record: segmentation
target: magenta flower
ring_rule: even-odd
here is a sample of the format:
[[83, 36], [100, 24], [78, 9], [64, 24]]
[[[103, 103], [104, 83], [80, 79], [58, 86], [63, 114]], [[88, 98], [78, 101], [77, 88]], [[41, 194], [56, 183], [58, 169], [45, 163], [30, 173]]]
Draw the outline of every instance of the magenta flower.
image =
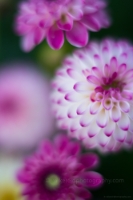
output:
[[53, 106], [56, 118], [58, 119], [58, 125], [62, 128], [70, 131], [70, 135], [79, 139], [82, 139], [85, 144], [90, 148], [95, 147], [101, 147], [106, 150], [116, 150], [123, 145], [130, 146], [133, 142], [133, 64], [133, 46], [124, 41], [117, 42], [110, 40], [106, 40], [99, 44], [93, 41], [87, 48], [78, 51], [72, 56], [67, 58], [62, 66], [59, 70], [53, 83], [54, 91], [52, 95]]
[[23, 50], [28, 51], [32, 50], [34, 47], [40, 43], [46, 38], [48, 43], [52, 49], [60, 49], [64, 42], [64, 33], [68, 41], [73, 45], [77, 47], [81, 47], [86, 45], [88, 41], [88, 31], [98, 31], [102, 28], [106, 28], [109, 24], [109, 19], [105, 11], [106, 4], [104, 0], [63, 0], [65, 1], [59, 0], [29, 0], [24, 2], [19, 5], [19, 10], [18, 15], [16, 18], [15, 31], [16, 29], [17, 34], [22, 36], [22, 41], [21, 45]]
[[44, 200], [42, 199], [49, 200], [79, 200], [90, 199], [91, 195], [87, 188], [91, 189], [92, 188], [97, 188], [102, 184], [103, 180], [102, 176], [100, 174], [90, 170], [98, 164], [98, 158], [96, 154], [92, 153], [88, 153], [81, 155], [80, 154], [81, 147], [78, 143], [74, 141], [70, 141], [67, 137], [63, 135], [59, 135], [53, 142], [47, 141], [43, 142], [40, 149], [35, 155], [30, 158], [26, 160], [24, 167], [20, 170], [17, 177], [19, 181], [23, 184], [24, 188], [23, 194], [27, 196], [29, 200]]
[[49, 98], [48, 99], [49, 92], [49, 88], [47, 80], [42, 76], [34, 70], [30, 69], [26, 69], [24, 65], [18, 64], [17, 67], [13, 67], [10, 69], [1, 70], [0, 77], [0, 144], [3, 148], [11, 150], [27, 149], [34, 147], [44, 137], [48, 136], [48, 132], [53, 130], [53, 121], [52, 116], [50, 111]]

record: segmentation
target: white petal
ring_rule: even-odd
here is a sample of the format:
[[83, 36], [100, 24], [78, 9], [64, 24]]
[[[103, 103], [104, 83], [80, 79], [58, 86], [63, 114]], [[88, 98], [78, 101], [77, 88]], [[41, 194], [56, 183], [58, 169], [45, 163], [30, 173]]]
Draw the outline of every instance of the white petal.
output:
[[89, 106], [90, 102], [91, 101], [87, 100], [85, 101], [81, 104], [78, 106], [77, 110], [77, 114], [80, 115], [81, 115], [88, 109], [90, 105]]
[[77, 130], [81, 128], [79, 121], [79, 117], [73, 119], [71, 119], [70, 126], [69, 128], [71, 132], [77, 131]]
[[119, 141], [120, 142], [124, 142], [125, 138], [126, 138], [127, 132], [122, 130], [117, 126], [116, 126], [114, 134], [115, 139]]
[[64, 107], [63, 112], [61, 108], [60, 110], [58, 106], [57, 109], [56, 115], [57, 119], [61, 119], [66, 118], [68, 109], [66, 108], [68, 107]]
[[77, 106], [80, 104], [74, 103], [73, 102], [72, 106], [70, 106], [68, 110], [67, 115], [69, 118], [73, 118], [77, 117]]
[[107, 146], [107, 149], [110, 151], [115, 151], [115, 152], [119, 150], [123, 144], [122, 142], [116, 141], [116, 138], [115, 140], [112, 136]]
[[90, 114], [92, 114], [92, 115], [97, 113], [99, 111], [101, 104], [100, 102], [93, 102], [92, 104], [91, 102], [90, 109]]
[[61, 120], [57, 120], [57, 124], [61, 129], [65, 130], [69, 128], [68, 126], [69, 124], [69, 122], [66, 118], [65, 120], [63, 119]]
[[117, 107], [119, 106], [114, 106], [110, 111], [110, 118], [115, 122], [119, 121], [121, 116], [121, 112], [119, 108]]
[[110, 61], [110, 68], [112, 73], [115, 72], [116, 72], [117, 68], [117, 61], [116, 57], [112, 57]]
[[97, 136], [95, 136], [91, 138], [90, 137], [86, 138], [83, 140], [83, 144], [84, 144], [86, 148], [94, 148], [97, 144]]
[[132, 144], [133, 140], [133, 134], [129, 132], [128, 131], [127, 136], [125, 140], [126, 143], [131, 144]]
[[88, 82], [78, 82], [74, 85], [74, 89], [78, 92], [83, 92], [88, 91], [89, 93], [89, 86]]
[[65, 99], [68, 101], [75, 102], [79, 102], [77, 101], [83, 100], [84, 96], [83, 98], [83, 95], [80, 94], [75, 92], [69, 92], [71, 93], [67, 93], [65, 96]]
[[110, 140], [107, 146], [107, 149], [110, 151], [112, 151], [114, 148], [116, 144], [116, 140], [111, 136]]
[[120, 101], [119, 104], [120, 107], [122, 111], [126, 113], [130, 111], [130, 104], [128, 102], [124, 101]]
[[133, 120], [133, 105], [131, 105], [130, 108], [130, 110], [128, 114], [131, 119]]
[[121, 113], [121, 117], [119, 121], [118, 120], [118, 124], [119, 128], [125, 131], [127, 131], [129, 129], [130, 121], [128, 115], [124, 113]]
[[[97, 77], [98, 77], [98, 78], [102, 76], [102, 74], [101, 70], [97, 67], [92, 67], [92, 74]], [[99, 66], [98, 64], [97, 66]]]
[[116, 123], [115, 125], [115, 121], [114, 123], [110, 118], [109, 120], [106, 127], [105, 126], [104, 130], [105, 135], [109, 136], [107, 137], [111, 136], [115, 129]]
[[132, 134], [133, 132], [133, 120], [130, 120], [130, 123], [129, 130]]
[[68, 68], [67, 70], [67, 74], [72, 78], [76, 80], [78, 80], [82, 78], [82, 74], [79, 72], [71, 68]]
[[105, 109], [103, 109], [97, 114], [97, 118], [96, 121], [98, 126], [102, 128], [103, 128], [107, 125], [108, 119], [108, 115]]
[[103, 131], [103, 129], [101, 129], [101, 130], [98, 134], [97, 139], [98, 137], [98, 142], [103, 148], [106, 144], [107, 146], [108, 141], [109, 143], [110, 138], [105, 135]]
[[87, 126], [93, 121], [95, 116], [90, 114], [88, 111], [87, 113], [82, 116], [80, 120], [80, 124], [82, 127], [86, 127]]
[[95, 121], [91, 123], [88, 128], [88, 135], [89, 137], [93, 137], [97, 134], [98, 134], [101, 129], [96, 123]]
[[66, 83], [64, 84], [59, 86], [58, 89], [59, 92], [64, 93], [71, 91], [73, 89], [71, 84], [69, 83], [70, 84]]

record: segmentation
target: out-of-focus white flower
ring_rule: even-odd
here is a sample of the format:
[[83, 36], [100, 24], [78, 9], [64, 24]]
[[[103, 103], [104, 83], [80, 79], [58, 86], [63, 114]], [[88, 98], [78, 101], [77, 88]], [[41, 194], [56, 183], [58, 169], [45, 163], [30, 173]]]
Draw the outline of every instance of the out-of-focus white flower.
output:
[[105, 40], [100, 44], [95, 42], [89, 44], [87, 48], [77, 51], [73, 56], [66, 59], [62, 68], [58, 71], [55, 79], [53, 83], [54, 90], [52, 98], [55, 113], [59, 126], [70, 131], [70, 135], [79, 139], [82, 139], [85, 145], [90, 148], [97, 146], [106, 150], [116, 150], [123, 145], [132, 145], [133, 141], [133, 47], [125, 41], [120, 41], [116, 42], [112, 40]]
[[0, 72], [0, 144], [2, 148], [14, 150], [19, 149], [29, 149], [33, 147], [43, 138], [47, 136], [52, 132], [53, 128], [53, 121], [52, 116], [50, 111], [49, 98], [49, 87], [48, 82], [45, 77], [35, 71], [35, 70], [27, 68], [23, 67], [16, 67], [9, 69], [5, 69]]
[[21, 165], [21, 163], [20, 159], [8, 157], [0, 156], [0, 200], [24, 200], [25, 198], [21, 196], [22, 190], [22, 186], [17, 182], [15, 176], [16, 178], [16, 172]]

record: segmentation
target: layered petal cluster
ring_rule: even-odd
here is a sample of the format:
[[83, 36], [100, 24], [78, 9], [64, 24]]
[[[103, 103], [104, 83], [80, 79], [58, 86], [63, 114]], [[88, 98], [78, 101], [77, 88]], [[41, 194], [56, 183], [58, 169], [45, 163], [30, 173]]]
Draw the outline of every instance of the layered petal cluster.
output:
[[0, 144], [1, 148], [8, 150], [27, 150], [36, 146], [39, 141], [47, 135], [47, 137], [49, 132], [52, 132], [54, 123], [53, 122], [52, 114], [50, 110], [49, 99], [49, 85], [47, 79], [34, 70], [26, 67], [27, 66], [19, 63], [18, 64], [12, 65], [12, 67], [1, 70], [0, 77]]
[[102, 28], [106, 28], [109, 24], [109, 19], [105, 11], [106, 4], [104, 0], [63, 0], [65, 1], [57, 0], [30, 0], [23, 2], [19, 5], [19, 9], [18, 14], [15, 21], [15, 29], [18, 35], [22, 35], [22, 41], [21, 43], [23, 50], [28, 51], [32, 50], [34, 47], [40, 43], [46, 38], [48, 43], [52, 49], [60, 49], [64, 42], [64, 33], [68, 41], [73, 45], [77, 47], [81, 47], [86, 45], [88, 41], [88, 30], [93, 31], [98, 31]]
[[81, 148], [79, 143], [70, 140], [67, 136], [60, 135], [55, 138], [53, 143], [49, 141], [44, 141], [39, 149], [36, 154], [27, 159], [25, 163], [23, 168], [19, 171], [17, 177], [20, 183], [22, 183], [24, 188], [23, 195], [26, 195], [29, 200], [33, 199], [38, 200], [43, 200], [41, 199], [50, 200], [67, 200], [65, 199], [74, 200], [82, 200], [91, 198], [91, 193], [86, 189], [97, 188], [102, 184], [103, 180], [102, 176], [98, 173], [90, 170], [98, 164], [98, 158], [96, 154], [92, 153], [87, 153], [82, 155], [80, 154]]
[[53, 108], [55, 115], [58, 120], [58, 124], [61, 128], [69, 130], [71, 136], [81, 139], [89, 148], [96, 147], [100, 147], [105, 150], [117, 150], [123, 145], [130, 146], [133, 142], [133, 47], [125, 41], [114, 41], [110, 39], [106, 39], [100, 43], [94, 42], [90, 43], [85, 49], [76, 51], [73, 56], [68, 57], [61, 68], [57, 72], [53, 85], [54, 90], [52, 96]]

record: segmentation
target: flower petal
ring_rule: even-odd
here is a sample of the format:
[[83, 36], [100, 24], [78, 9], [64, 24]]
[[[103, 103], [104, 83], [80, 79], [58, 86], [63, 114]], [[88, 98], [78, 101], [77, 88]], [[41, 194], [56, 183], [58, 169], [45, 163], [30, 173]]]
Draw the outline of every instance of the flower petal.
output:
[[84, 82], [78, 82], [74, 85], [74, 89], [78, 92], [83, 92], [89, 90], [89, 88], [88, 83]]
[[94, 115], [91, 115], [88, 111], [85, 115], [84, 113], [80, 120], [80, 124], [82, 127], [86, 127], [87, 126], [93, 121], [94, 117]]
[[63, 31], [54, 26], [52, 26], [49, 30], [47, 34], [47, 41], [49, 45], [52, 49], [59, 49], [63, 46], [64, 42], [64, 36]]
[[101, 102], [94, 102], [92, 103], [91, 104], [90, 109], [90, 113], [91, 115], [95, 114], [99, 111], [101, 104]]
[[133, 136], [132, 133], [128, 132], [127, 135], [126, 140], [125, 138], [125, 142], [129, 144], [129, 145], [132, 144], [133, 140]]
[[80, 159], [80, 161], [86, 168], [90, 169], [96, 166], [97, 166], [98, 162], [99, 164], [99, 159], [97, 155], [93, 153], [85, 153], [87, 154], [83, 154]]
[[66, 31], [70, 31], [72, 29], [73, 25], [73, 19], [68, 15], [66, 15], [62, 17], [57, 23], [59, 28]]
[[83, 100], [83, 96], [81, 94], [74, 92], [69, 92], [71, 93], [68, 93], [65, 95], [65, 99], [68, 101], [75, 102], [79, 102], [77, 101]]
[[82, 23], [86, 25], [89, 30], [94, 31], [99, 31], [101, 27], [100, 28], [99, 20], [95, 17], [91, 16], [93, 15], [87, 14], [85, 15], [84, 15], [82, 19]]
[[30, 51], [35, 47], [34, 36], [33, 32], [31, 32], [26, 35], [22, 37], [21, 43], [21, 47], [24, 51], [29, 52]]
[[88, 171], [90, 172], [86, 172], [82, 175], [82, 179], [84, 180], [83, 184], [84, 182], [84, 186], [88, 187], [89, 189], [96, 188], [97, 188], [103, 184], [103, 178], [99, 173], [92, 171]]
[[82, 115], [86, 110], [89, 106], [89, 102], [90, 103], [87, 99], [87, 101], [85, 101], [77, 107], [77, 113], [78, 115]]
[[118, 140], [120, 142], [124, 142], [125, 138], [126, 138], [127, 132], [122, 130], [117, 126], [116, 126], [115, 130], [114, 135], [117, 141]]
[[120, 107], [123, 112], [128, 113], [130, 110], [130, 104], [126, 101], [120, 101], [119, 104]]
[[115, 124], [110, 118], [109, 120], [106, 127], [105, 126], [104, 131], [105, 135], [109, 137], [110, 136], [111, 136], [115, 129]]
[[68, 147], [69, 143], [68, 137], [66, 135], [60, 134], [62, 135], [58, 135], [55, 139], [55, 144], [58, 150], [61, 152], [63, 151]]
[[110, 115], [111, 119], [115, 122], [119, 121], [121, 116], [121, 112], [119, 108], [115, 106], [110, 110]]
[[122, 113], [121, 116], [120, 121], [119, 119], [118, 124], [119, 128], [125, 131], [127, 131], [129, 128], [130, 122], [129, 118], [127, 114]]
[[106, 110], [110, 110], [112, 107], [112, 103], [111, 98], [104, 98], [103, 103], [103, 105]]
[[88, 82], [92, 83], [96, 85], [99, 85], [101, 83], [100, 79], [95, 76], [91, 75], [90, 74], [87, 78]]
[[88, 41], [88, 34], [87, 30], [84, 25], [83, 25], [79, 22], [75, 22], [73, 25], [73, 29], [72, 27], [71, 31], [66, 32], [66, 37], [70, 44], [71, 44], [77, 47], [82, 47], [86, 45]]
[[97, 125], [95, 121], [91, 123], [88, 128], [88, 135], [89, 137], [93, 137], [98, 134], [101, 128]]
[[108, 120], [108, 116], [105, 110], [106, 109], [102, 109], [97, 115], [96, 122], [99, 127], [104, 128], [107, 124]]
[[101, 129], [101, 131], [99, 133], [97, 137], [98, 137], [98, 143], [103, 147], [108, 144], [108, 143], [110, 139], [109, 137], [105, 135], [103, 129]]
[[77, 196], [79, 196], [81, 200], [81, 197], [83, 199], [87, 199], [87, 200], [91, 199], [92, 196], [90, 192], [87, 190], [83, 188], [78, 188], [77, 192]]

